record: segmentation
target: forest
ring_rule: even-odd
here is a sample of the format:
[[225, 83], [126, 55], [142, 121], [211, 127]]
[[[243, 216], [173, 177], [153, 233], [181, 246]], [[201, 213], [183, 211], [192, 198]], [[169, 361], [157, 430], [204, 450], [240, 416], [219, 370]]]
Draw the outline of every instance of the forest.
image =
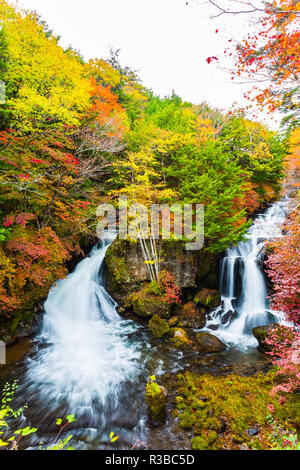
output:
[[[0, 367], [0, 391], [3, 384], [0, 412], [0, 449], [90, 449], [299, 450], [300, 323], [299, 292], [300, 270], [299, 191], [300, 141], [299, 118], [299, 3], [294, 0], [271, 0], [265, 3], [255, 31], [236, 46], [230, 44], [224, 54], [236, 54], [232, 76], [268, 77], [263, 88], [250, 90], [247, 100], [270, 113], [281, 112], [282, 124], [279, 131], [271, 130], [240, 107], [227, 113], [204, 102], [197, 104], [184, 101], [175, 92], [163, 98], [143, 85], [136, 71], [120, 63], [120, 51], [111, 49], [109, 59], [85, 59], [76, 49], [61, 47], [59, 38], [36, 12], [24, 10], [6, 0], [0, 0], [0, 82], [6, 86], [0, 109], [0, 337], [10, 358], [22, 350], [21, 356]], [[193, 207], [204, 204], [204, 246], [199, 252], [185, 251], [183, 241], [164, 240], [162, 230], [158, 239], [116, 240], [100, 244], [95, 231], [99, 220], [96, 209], [102, 204], [111, 204], [119, 212], [119, 197], [126, 197], [129, 204]], [[144, 428], [138, 429], [136, 412], [145, 417]], [[229, 14], [216, 0], [216, 14]], [[207, 57], [210, 68], [223, 58]], [[91, 427], [98, 431], [92, 436], [87, 432]], [[248, 341], [246, 350], [237, 341]], [[265, 232], [257, 231], [257, 219]], [[41, 408], [46, 418], [39, 420]], [[86, 409], [93, 409], [90, 419]]]

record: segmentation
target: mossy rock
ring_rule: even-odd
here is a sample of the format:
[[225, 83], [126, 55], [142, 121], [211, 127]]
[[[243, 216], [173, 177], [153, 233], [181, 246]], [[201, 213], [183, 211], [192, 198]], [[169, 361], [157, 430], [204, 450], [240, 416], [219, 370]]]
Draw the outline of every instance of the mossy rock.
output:
[[158, 385], [154, 377], [153, 376], [153, 380], [151, 377], [147, 384], [146, 389], [145, 398], [150, 410], [150, 414], [152, 422], [156, 423], [165, 420], [165, 412], [168, 393], [167, 389], [165, 387]]
[[153, 316], [153, 315], [157, 315], [162, 318], [169, 318], [171, 314], [171, 307], [168, 303], [164, 302], [160, 296], [155, 294], [147, 285], [146, 287], [137, 292], [132, 295], [132, 304], [134, 313], [139, 316], [145, 318], [149, 318]]
[[149, 322], [149, 328], [153, 335], [158, 338], [162, 338], [164, 336], [169, 332], [170, 328], [169, 323], [165, 320], [156, 315], [153, 315]]
[[219, 306], [221, 302], [221, 299], [219, 291], [214, 289], [203, 288], [198, 292], [196, 294], [194, 298], [194, 303], [198, 305], [202, 305], [203, 306], [209, 310], [212, 310]]
[[176, 326], [179, 320], [178, 316], [174, 316], [170, 318], [168, 322], [170, 327], [172, 327]]
[[195, 342], [196, 348], [199, 352], [204, 353], [206, 353], [221, 352], [226, 350], [226, 347], [219, 338], [209, 333], [205, 332], [201, 332], [196, 335]]
[[192, 343], [187, 333], [184, 329], [175, 327], [170, 330], [172, 335], [171, 342], [175, 347], [180, 349], [183, 348], [190, 346]]
[[180, 326], [192, 328], [198, 328], [200, 329], [204, 327], [206, 322], [205, 309], [197, 306], [194, 302], [188, 302], [181, 307], [178, 312], [178, 319]]

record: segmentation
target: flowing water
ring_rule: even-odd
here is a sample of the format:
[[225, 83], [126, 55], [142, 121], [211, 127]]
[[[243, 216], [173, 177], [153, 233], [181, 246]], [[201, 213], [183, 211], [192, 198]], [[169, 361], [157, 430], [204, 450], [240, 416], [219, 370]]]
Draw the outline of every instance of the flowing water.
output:
[[282, 236], [281, 226], [284, 221], [291, 200], [287, 198], [273, 204], [265, 213], [258, 216], [247, 232], [246, 240], [228, 249], [221, 263], [220, 278], [221, 304], [216, 310], [209, 314], [206, 325], [205, 330], [213, 330], [216, 335], [227, 344], [242, 347], [254, 347], [258, 344], [252, 333], [252, 328], [259, 326], [277, 322], [284, 323], [284, 315], [280, 312], [271, 310], [267, 296], [266, 285], [261, 265], [263, 261], [266, 240]]
[[[231, 372], [252, 374], [257, 368], [266, 366], [266, 358], [252, 348], [245, 351], [232, 349], [216, 355], [199, 355], [195, 352], [183, 353], [152, 337], [147, 328], [120, 317], [116, 310], [116, 303], [105, 290], [102, 269], [106, 250], [115, 237], [108, 234], [67, 278], [56, 283], [51, 290], [45, 303], [42, 329], [31, 350], [24, 359], [0, 372], [0, 382], [18, 380], [20, 385], [16, 397], [16, 405], [29, 404], [19, 419], [18, 428], [30, 425], [39, 428], [38, 432], [22, 440], [24, 448], [38, 448], [41, 441], [46, 445], [52, 443], [57, 433], [56, 419], [74, 413], [77, 420], [70, 426], [73, 437], [72, 444], [78, 449], [112, 449], [109, 437], [111, 430], [118, 435], [117, 448], [129, 449], [143, 441], [154, 449], [182, 449], [189, 445], [189, 438], [169, 416], [163, 428], [152, 429], [147, 420], [147, 407], [145, 403], [145, 388], [149, 375], [161, 375], [176, 372], [188, 367], [199, 373], [209, 372], [219, 374]], [[241, 346], [256, 346], [256, 341], [250, 332], [253, 326], [281, 320], [280, 313], [271, 311], [266, 298], [265, 281], [259, 265], [263, 252], [265, 239], [282, 235], [278, 227], [284, 220], [288, 200], [276, 203], [264, 214], [258, 217], [248, 233], [247, 240], [228, 250], [221, 266], [221, 283], [222, 305], [209, 315], [205, 329], [214, 333], [229, 345]]]

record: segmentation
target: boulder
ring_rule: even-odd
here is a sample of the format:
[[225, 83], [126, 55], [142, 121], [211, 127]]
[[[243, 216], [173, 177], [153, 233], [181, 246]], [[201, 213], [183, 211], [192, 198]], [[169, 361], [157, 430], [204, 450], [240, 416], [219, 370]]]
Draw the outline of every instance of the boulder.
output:
[[152, 422], [156, 423], [164, 420], [165, 416], [165, 412], [168, 393], [166, 388], [157, 384], [155, 377], [153, 375], [148, 382], [146, 388], [145, 398], [150, 410], [150, 414]]
[[226, 350], [226, 347], [219, 338], [207, 332], [201, 332], [196, 335], [195, 342], [196, 348], [199, 352], [204, 353], [222, 352], [222, 351]]
[[[107, 290], [118, 303], [126, 308], [124, 301], [127, 295], [140, 289], [146, 282], [150, 282], [150, 277], [149, 272], [144, 260], [140, 245], [137, 241], [121, 240], [118, 237], [109, 247], [105, 255], [106, 275], [107, 282], [106, 285]], [[164, 240], [162, 244], [162, 248], [164, 255], [161, 264], [161, 269], [168, 271], [174, 276], [176, 284], [181, 288], [194, 288], [198, 285], [216, 288], [218, 284], [217, 274], [218, 268], [218, 258], [204, 250], [192, 251], [186, 250], [185, 243], [180, 241], [168, 240]], [[209, 277], [213, 278], [208, 282]]]
[[146, 287], [135, 293], [131, 295], [132, 301], [133, 312], [137, 315], [144, 318], [151, 318], [154, 314], [162, 318], [169, 318], [171, 314], [171, 306], [167, 303], [162, 301], [161, 297], [157, 295], [147, 286]]
[[221, 302], [221, 299], [220, 294], [218, 290], [214, 289], [203, 288], [198, 292], [196, 294], [194, 298], [194, 303], [198, 305], [202, 305], [204, 307], [208, 310], [212, 310], [219, 306]]
[[204, 327], [206, 322], [205, 309], [197, 306], [194, 302], [188, 302], [179, 309], [178, 314], [178, 322], [179, 326], [187, 327], [192, 328], [198, 328], [200, 329]]
[[184, 348], [189, 346], [193, 343], [192, 342], [189, 338], [187, 333], [184, 329], [180, 328], [173, 328], [170, 330], [172, 334], [171, 343], [177, 348]]
[[170, 328], [169, 323], [165, 320], [156, 315], [153, 315], [149, 322], [149, 328], [153, 335], [158, 338], [162, 338], [164, 336], [169, 332]]

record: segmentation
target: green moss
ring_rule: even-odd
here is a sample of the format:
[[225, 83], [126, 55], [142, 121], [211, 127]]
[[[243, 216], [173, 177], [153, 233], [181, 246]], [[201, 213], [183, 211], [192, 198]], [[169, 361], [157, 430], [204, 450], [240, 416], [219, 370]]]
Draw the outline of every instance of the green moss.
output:
[[221, 299], [220, 294], [217, 290], [204, 288], [205, 289], [201, 289], [195, 296], [194, 299], [194, 303], [198, 305], [199, 304], [209, 309], [213, 309], [217, 307], [220, 303]]
[[132, 294], [132, 298], [133, 310], [136, 315], [143, 317], [152, 317], [153, 315], [157, 315], [164, 318], [169, 318], [171, 313], [171, 308], [169, 304], [163, 301], [162, 297], [154, 293], [150, 285], [146, 285], [139, 291]]
[[165, 388], [157, 384], [155, 380], [150, 378], [149, 382], [147, 383], [145, 396], [147, 404], [149, 405], [151, 418], [153, 422], [161, 421], [165, 418], [165, 409], [167, 397], [167, 392]]
[[[271, 442], [270, 437], [274, 431], [270, 423], [268, 405], [273, 405], [274, 409], [273, 417], [283, 426], [287, 426], [286, 422], [287, 418], [292, 421], [289, 426], [295, 425], [297, 418], [294, 399], [289, 399], [284, 407], [278, 403], [278, 398], [270, 395], [276, 374], [276, 370], [271, 370], [266, 375], [259, 373], [252, 377], [242, 377], [232, 374], [225, 377], [217, 377], [209, 375], [198, 375], [188, 372], [178, 375], [177, 391], [178, 395], [175, 399], [175, 405], [179, 413], [180, 426], [185, 429], [191, 429], [197, 435], [192, 441], [192, 449], [206, 449], [239, 448], [240, 443], [246, 443], [252, 449], [271, 448]], [[248, 433], [248, 429], [255, 426], [259, 428], [259, 435], [251, 437]]]
[[168, 333], [170, 328], [168, 322], [165, 320], [156, 315], [154, 315], [149, 322], [149, 328], [153, 335], [158, 338], [161, 338]]
[[212, 431], [205, 434], [207, 435], [201, 436], [196, 436], [196, 437], [192, 439], [191, 444], [192, 442], [192, 449], [195, 450], [203, 450], [214, 449], [213, 445], [216, 440], [217, 440], [218, 436], [216, 432]]
[[[129, 276], [127, 270], [125, 257], [120, 254], [120, 250], [118, 249], [119, 245], [119, 241], [115, 241], [114, 250], [109, 248], [106, 253], [105, 260], [110, 280], [111, 284], [114, 289], [120, 289], [126, 280]], [[115, 248], [117, 245], [117, 249]]]

